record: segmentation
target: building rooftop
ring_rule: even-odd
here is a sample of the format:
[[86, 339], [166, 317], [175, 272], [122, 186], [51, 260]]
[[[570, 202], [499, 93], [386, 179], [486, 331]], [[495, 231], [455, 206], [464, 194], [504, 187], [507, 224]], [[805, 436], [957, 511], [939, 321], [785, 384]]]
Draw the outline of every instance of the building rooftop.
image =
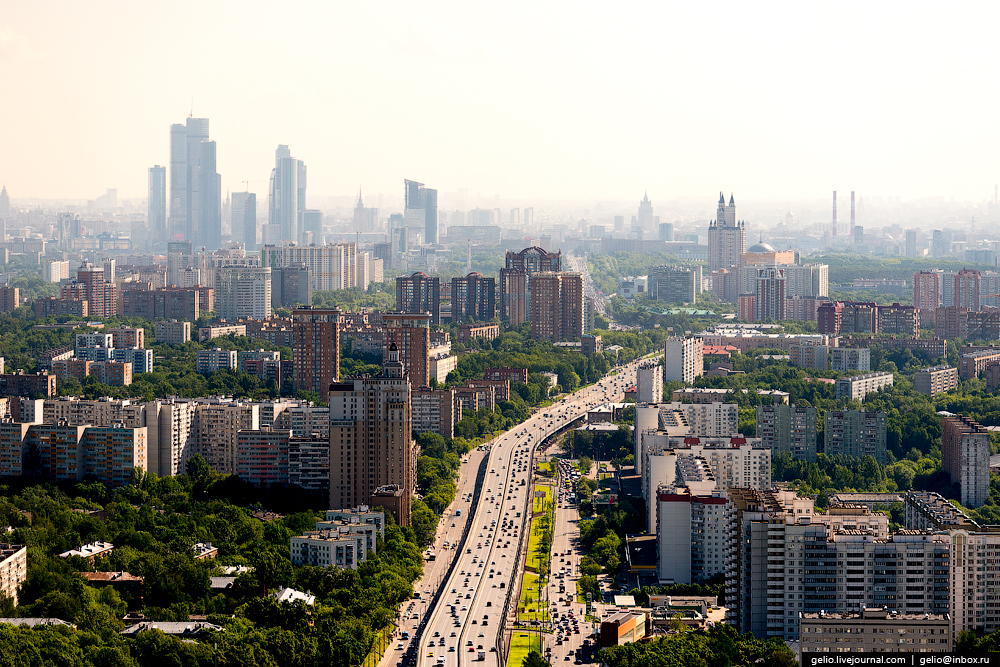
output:
[[290, 602], [302, 601], [308, 606], [313, 605], [316, 599], [314, 595], [286, 587], [279, 590], [272, 594], [275, 599], [279, 602]]
[[56, 618], [28, 617], [23, 618], [0, 618], [0, 624], [6, 624], [23, 627], [50, 626], [50, 625], [65, 626], [75, 629], [78, 626]]
[[120, 634], [126, 636], [133, 637], [146, 630], [159, 630], [165, 634], [176, 636], [197, 636], [202, 630], [217, 631], [224, 631], [224, 627], [205, 622], [166, 622], [144, 621], [125, 628]]
[[65, 558], [73, 556], [79, 556], [83, 558], [89, 558], [113, 550], [114, 546], [112, 543], [97, 541], [59, 554], [60, 557]]

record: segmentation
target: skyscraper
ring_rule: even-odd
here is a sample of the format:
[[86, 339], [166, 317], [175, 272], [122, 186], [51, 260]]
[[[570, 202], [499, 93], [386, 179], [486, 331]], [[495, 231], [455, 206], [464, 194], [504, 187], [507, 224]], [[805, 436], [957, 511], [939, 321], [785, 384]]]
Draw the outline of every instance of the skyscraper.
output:
[[404, 366], [400, 361], [398, 348], [390, 343], [381, 374], [371, 377], [356, 377], [329, 386], [330, 442], [330, 506], [347, 508], [371, 504], [373, 495], [393, 486], [400, 496], [394, 509], [396, 522], [403, 526], [410, 525], [410, 499], [416, 488], [416, 446], [412, 437], [411, 382]]
[[299, 243], [301, 234], [300, 215], [305, 208], [306, 190], [306, 167], [303, 162], [292, 157], [287, 145], [279, 145], [276, 150], [275, 167], [272, 171], [270, 183], [269, 224], [279, 226], [281, 241]]
[[404, 215], [408, 227], [422, 225], [424, 233], [424, 244], [438, 243], [438, 216], [437, 193], [436, 189], [425, 188], [423, 184], [414, 181], [404, 180], [405, 192], [405, 211]]
[[340, 346], [340, 310], [333, 308], [302, 306], [293, 310], [293, 354], [294, 384], [296, 390], [315, 391], [321, 398], [329, 389], [330, 385], [339, 379]]
[[963, 269], [955, 275], [954, 282], [954, 292], [953, 305], [973, 311], [980, 311], [980, 284], [981, 276], [979, 271], [973, 270]]
[[359, 194], [358, 201], [354, 210], [354, 214], [353, 218], [354, 224], [354, 231], [362, 233], [376, 231], [378, 226], [378, 208], [366, 208], [363, 202], [360, 189]]
[[309, 242], [318, 245], [323, 245], [323, 216], [322, 211], [315, 209], [303, 209], [301, 212], [301, 226], [302, 242], [306, 243], [306, 234], [311, 234], [311, 238]]
[[990, 493], [990, 438], [989, 431], [972, 419], [961, 415], [949, 415], [942, 418], [942, 469], [949, 474], [951, 483], [960, 485], [961, 504], [965, 507], [975, 508], [985, 503]]
[[245, 248], [249, 252], [257, 249], [257, 227], [256, 194], [247, 192], [237, 192], [232, 194], [231, 219], [231, 229], [232, 240], [243, 243]]
[[637, 221], [641, 229], [645, 231], [650, 231], [653, 229], [654, 221], [653, 208], [646, 192], [639, 205]]
[[148, 169], [148, 192], [147, 219], [150, 247], [165, 243], [167, 234], [166, 181], [166, 168], [158, 165]]
[[905, 257], [916, 257], [917, 239], [917, 230], [913, 229], [905, 230]]
[[737, 221], [734, 199], [732, 195], [728, 207], [725, 203], [723, 195], [721, 191], [716, 220], [712, 221], [708, 230], [709, 262], [711, 271], [728, 268], [740, 265], [740, 255], [746, 252], [746, 234], [744, 221]]
[[221, 246], [221, 177], [217, 172], [215, 142], [209, 140], [209, 119], [188, 117], [185, 125], [175, 124], [171, 126], [171, 142], [170, 207], [168, 225], [169, 240], [190, 240], [194, 246], [215, 250]]
[[0, 219], [7, 217], [10, 213], [10, 200], [5, 184], [0, 191]]

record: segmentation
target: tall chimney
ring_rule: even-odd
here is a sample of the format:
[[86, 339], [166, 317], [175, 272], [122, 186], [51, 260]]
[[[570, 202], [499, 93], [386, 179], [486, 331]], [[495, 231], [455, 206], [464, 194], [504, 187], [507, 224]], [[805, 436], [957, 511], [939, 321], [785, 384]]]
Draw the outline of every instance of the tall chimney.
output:
[[832, 227], [832, 236], [835, 238], [837, 235], [837, 195], [836, 191], [833, 191], [833, 204]]
[[854, 240], [855, 230], [855, 192], [851, 190], [851, 213], [850, 230], [850, 234], [851, 240]]

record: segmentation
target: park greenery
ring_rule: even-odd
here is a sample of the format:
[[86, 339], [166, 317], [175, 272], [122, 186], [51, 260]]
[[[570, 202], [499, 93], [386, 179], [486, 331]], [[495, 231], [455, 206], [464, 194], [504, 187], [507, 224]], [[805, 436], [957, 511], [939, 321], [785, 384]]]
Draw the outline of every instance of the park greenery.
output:
[[767, 665], [773, 667], [792, 667], [798, 663], [794, 654], [779, 637], [766, 641], [755, 638], [751, 633], [740, 634], [731, 625], [717, 624], [708, 630], [687, 632], [681, 629], [675, 630], [666, 636], [656, 637], [648, 642], [633, 642], [604, 649], [599, 654], [600, 661], [609, 667], [737, 667], [755, 665]]
[[[422, 572], [422, 561], [414, 530], [389, 524], [376, 552], [355, 570], [337, 570], [311, 566], [293, 566], [289, 558], [289, 538], [313, 527], [320, 514], [292, 496], [246, 488], [236, 478], [214, 474], [199, 456], [191, 458], [185, 475], [161, 478], [136, 471], [132, 484], [113, 491], [88, 481], [55, 485], [18, 485], [16, 480], [5, 480], [0, 499], [0, 522], [14, 528], [8, 539], [28, 546], [28, 576], [21, 589], [17, 608], [10, 599], [0, 600], [0, 616], [55, 617], [77, 624], [77, 629], [48, 627], [34, 630], [0, 626], [0, 665], [212, 665], [214, 660], [223, 665], [358, 665], [369, 652], [378, 633], [394, 621], [396, 607], [412, 594], [412, 584]], [[121, 638], [125, 612], [140, 612], [150, 620], [187, 621], [190, 614], [205, 615], [209, 622], [223, 627], [223, 632], [203, 631], [194, 644], [152, 630], [131, 639]], [[125, 571], [144, 577], [143, 591], [90, 588], [79, 571]], [[78, 557], [62, 558], [57, 554], [94, 540], [112, 541], [115, 551], [90, 563]], [[315, 605], [279, 603], [269, 594], [286, 585], [316, 595]], [[245, 503], [264, 499], [290, 514], [267, 522], [253, 518]], [[222, 565], [248, 565], [227, 590], [212, 590], [210, 580]], [[219, 549], [218, 560], [195, 560], [193, 543], [210, 542]]]

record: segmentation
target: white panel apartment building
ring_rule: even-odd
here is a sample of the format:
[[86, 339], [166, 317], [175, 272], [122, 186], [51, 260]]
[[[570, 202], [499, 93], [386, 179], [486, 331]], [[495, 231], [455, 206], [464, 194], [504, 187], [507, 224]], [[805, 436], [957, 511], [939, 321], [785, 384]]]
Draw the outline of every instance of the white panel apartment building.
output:
[[693, 382], [695, 378], [703, 375], [703, 350], [704, 344], [701, 338], [687, 337], [672, 337], [665, 340], [664, 381], [681, 381], [687, 383]]
[[637, 401], [641, 403], [660, 403], [663, 399], [663, 367], [656, 363], [648, 363], [637, 369]]
[[690, 427], [690, 435], [698, 437], [730, 437], [738, 435], [739, 413], [738, 405], [717, 402], [709, 403], [689, 403], [671, 402], [660, 406], [661, 410], [680, 410], [684, 412]]
[[947, 580], [949, 548], [947, 534], [905, 530], [888, 537], [888, 518], [883, 514], [871, 514], [862, 506], [830, 507], [826, 515], [815, 515], [812, 499], [796, 497], [792, 491], [757, 492], [740, 488], [731, 494], [736, 508], [737, 541], [747, 547], [734, 553], [727, 574], [727, 601], [733, 601], [726, 619], [742, 632], [750, 631], [759, 638], [779, 637], [786, 640], [799, 639], [799, 613], [824, 611], [843, 613], [874, 605], [903, 613], [946, 613], [949, 605]]
[[660, 584], [681, 583], [701, 583], [720, 573], [724, 573], [734, 550], [734, 507], [723, 492], [696, 483], [683, 486], [661, 486], [655, 496], [657, 535], [657, 575]]
[[868, 393], [877, 391], [886, 386], [893, 386], [894, 380], [893, 374], [888, 372], [877, 372], [867, 374], [837, 379], [836, 384], [836, 396], [837, 400], [845, 398], [863, 401]]
[[271, 316], [271, 267], [255, 267], [229, 266], [218, 270], [215, 292], [216, 315], [220, 318], [232, 320], [245, 319], [266, 319]]
[[342, 243], [325, 246], [266, 246], [261, 249], [263, 266], [277, 268], [284, 268], [299, 262], [309, 269], [313, 290], [329, 290], [348, 289], [358, 286], [357, 275], [357, 252], [355, 243]]

